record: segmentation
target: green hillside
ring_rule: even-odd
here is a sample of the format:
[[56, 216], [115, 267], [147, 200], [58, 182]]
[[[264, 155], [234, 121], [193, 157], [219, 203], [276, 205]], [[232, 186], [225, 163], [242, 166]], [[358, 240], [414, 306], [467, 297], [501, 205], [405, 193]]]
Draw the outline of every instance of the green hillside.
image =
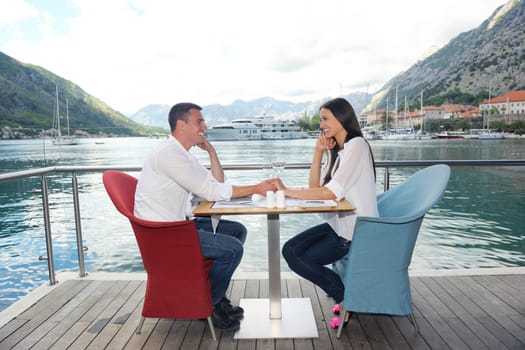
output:
[[168, 133], [167, 129], [142, 125], [126, 117], [95, 97], [88, 94], [75, 84], [56, 75], [40, 67], [20, 62], [0, 52], [0, 127], [20, 128], [24, 129], [26, 135], [37, 135], [52, 128], [53, 122], [53, 112], [55, 100], [55, 90], [58, 86], [60, 111], [65, 111], [66, 97], [68, 101], [70, 132], [84, 133], [95, 135], [141, 136], [164, 135]]

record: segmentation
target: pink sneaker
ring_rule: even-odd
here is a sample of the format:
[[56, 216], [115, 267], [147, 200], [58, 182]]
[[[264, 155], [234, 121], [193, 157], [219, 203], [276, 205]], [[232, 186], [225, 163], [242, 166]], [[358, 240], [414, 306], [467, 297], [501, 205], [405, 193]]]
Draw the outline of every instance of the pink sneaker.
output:
[[339, 315], [341, 310], [340, 304], [335, 304], [332, 309], [332, 312], [337, 315]]
[[338, 328], [340, 324], [340, 321], [338, 317], [334, 317], [331, 319], [330, 326], [333, 330], [334, 329]]

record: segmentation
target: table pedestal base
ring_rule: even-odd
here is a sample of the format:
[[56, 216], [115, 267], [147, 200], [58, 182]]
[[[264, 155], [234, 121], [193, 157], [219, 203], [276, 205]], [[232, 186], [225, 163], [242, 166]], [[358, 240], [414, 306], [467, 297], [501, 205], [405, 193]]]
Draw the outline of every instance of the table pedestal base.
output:
[[276, 338], [318, 338], [319, 336], [310, 300], [309, 298], [282, 298], [281, 303], [282, 318], [278, 319], [269, 319], [269, 299], [240, 299], [240, 305], [245, 310], [244, 317], [241, 321], [240, 329], [234, 335], [234, 339], [253, 339]]

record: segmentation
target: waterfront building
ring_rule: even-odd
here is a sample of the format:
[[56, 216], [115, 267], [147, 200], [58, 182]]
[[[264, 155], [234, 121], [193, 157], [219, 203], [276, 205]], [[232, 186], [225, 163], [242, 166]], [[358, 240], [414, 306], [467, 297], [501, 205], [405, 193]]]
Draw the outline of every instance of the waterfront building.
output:
[[444, 117], [444, 110], [442, 107], [432, 106], [424, 106], [423, 109], [425, 117], [425, 119], [443, 119]]
[[515, 91], [508, 92], [500, 96], [498, 96], [482, 101], [479, 106], [480, 111], [483, 113], [490, 110], [494, 112], [494, 108], [497, 112], [496, 114], [525, 114], [525, 90], [521, 90]]

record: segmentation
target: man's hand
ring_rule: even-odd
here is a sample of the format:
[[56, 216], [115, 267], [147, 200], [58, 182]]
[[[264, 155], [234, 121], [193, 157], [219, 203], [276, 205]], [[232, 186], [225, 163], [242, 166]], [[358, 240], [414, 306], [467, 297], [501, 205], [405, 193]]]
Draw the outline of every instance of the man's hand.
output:
[[196, 146], [208, 152], [215, 149], [213, 147], [207, 138], [202, 133], [202, 142], [195, 145]]
[[276, 188], [276, 190], [281, 190], [283, 191], [287, 189], [280, 178], [275, 178], [267, 180], [270, 181]]
[[255, 186], [254, 194], [255, 193], [265, 195], [267, 191], [274, 191], [278, 190], [274, 182], [275, 179], [269, 179], [263, 181]]

